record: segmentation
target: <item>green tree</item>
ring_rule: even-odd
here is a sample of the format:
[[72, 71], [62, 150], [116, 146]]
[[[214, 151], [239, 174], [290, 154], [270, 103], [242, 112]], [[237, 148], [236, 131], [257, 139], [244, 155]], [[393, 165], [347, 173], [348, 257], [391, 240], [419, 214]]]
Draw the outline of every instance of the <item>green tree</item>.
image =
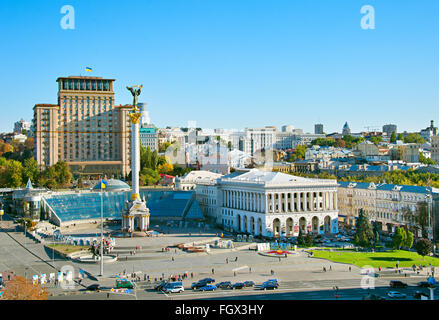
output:
[[23, 167], [20, 161], [12, 160], [8, 160], [4, 159], [0, 163], [0, 186], [8, 188], [17, 188], [23, 186]]
[[368, 216], [364, 211], [365, 210], [361, 209], [360, 208], [359, 215], [356, 225], [355, 244], [359, 246], [367, 248], [371, 247], [374, 240], [374, 236], [373, 229]]
[[415, 245], [415, 248], [418, 254], [422, 256], [423, 258], [431, 253], [433, 248], [433, 245], [428, 239], [422, 238], [418, 240]]
[[395, 143], [397, 139], [396, 132], [397, 131], [393, 131], [390, 137], [390, 143]]
[[419, 143], [421, 144], [425, 142], [423, 138], [421, 137], [419, 133], [409, 133], [404, 139], [404, 143]]
[[394, 248], [398, 250], [403, 246], [406, 241], [407, 236], [404, 228], [400, 227], [402, 228], [396, 228], [395, 233], [392, 239], [392, 243]]
[[376, 145], [377, 145], [383, 141], [383, 138], [380, 136], [374, 136], [370, 138], [370, 141]]
[[408, 249], [410, 249], [413, 245], [414, 240], [414, 236], [412, 232], [408, 230], [406, 232], [406, 239], [403, 245]]
[[62, 161], [58, 161], [54, 166], [55, 172], [55, 178], [58, 186], [64, 187], [70, 184], [72, 179], [72, 175], [70, 171], [70, 169], [67, 163]]
[[404, 141], [404, 137], [402, 133], [399, 133], [397, 139], [397, 140]]
[[305, 244], [307, 247], [311, 247], [313, 244], [313, 238], [310, 233], [307, 233], [304, 239]]
[[140, 172], [139, 179], [144, 185], [152, 185], [157, 183], [160, 179], [160, 175], [156, 171], [149, 168], [145, 168]]
[[419, 151], [419, 162], [424, 164], [431, 165], [436, 165], [436, 162], [430, 158], [426, 158], [421, 151], [420, 153]]
[[29, 178], [33, 183], [37, 183], [39, 180], [40, 172], [40, 168], [38, 164], [34, 158], [29, 158], [23, 161], [23, 182], [27, 182]]
[[296, 148], [295, 152], [297, 157], [298, 158], [302, 160], [306, 159], [305, 158], [305, 154], [307, 147], [306, 145], [298, 145]]

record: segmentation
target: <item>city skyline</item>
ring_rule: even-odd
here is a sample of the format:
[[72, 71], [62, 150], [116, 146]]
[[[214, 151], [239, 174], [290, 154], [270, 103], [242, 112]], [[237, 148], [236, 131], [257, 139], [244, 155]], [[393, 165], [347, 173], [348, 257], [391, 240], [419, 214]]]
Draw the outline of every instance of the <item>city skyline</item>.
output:
[[[0, 132], [11, 131], [13, 123], [21, 118], [31, 121], [33, 105], [44, 102], [55, 103], [56, 78], [80, 74], [115, 79], [115, 104], [131, 103], [129, 95], [124, 88], [135, 83], [144, 84], [144, 95], [141, 100], [146, 103], [153, 123], [159, 127], [173, 126], [186, 127], [188, 121], [196, 121], [199, 128], [236, 128], [291, 125], [313, 133], [314, 124], [323, 123], [325, 133], [340, 132], [346, 120], [353, 132], [366, 131], [365, 127], [382, 126], [389, 123], [397, 124], [399, 132], [419, 130], [428, 126], [434, 115], [439, 97], [436, 74], [439, 70], [435, 57], [438, 47], [436, 36], [439, 25], [434, 14], [439, 5], [432, 1], [423, 1], [424, 6], [409, 2], [394, 4], [368, 1], [375, 8], [376, 29], [363, 31], [360, 26], [362, 1], [342, 1], [337, 7], [320, 0], [314, 5], [281, 1], [275, 5], [260, 1], [212, 2], [187, 1], [183, 4], [174, 1], [145, 3], [141, 1], [134, 1], [137, 11], [117, 1], [72, 2], [75, 12], [75, 30], [63, 30], [60, 26], [62, 2], [38, 3], [27, 1], [4, 1], [0, 15], [9, 49], [0, 53], [1, 60], [10, 62], [3, 66], [3, 72], [9, 76], [1, 78], [2, 111], [9, 110], [0, 121]], [[139, 42], [138, 49], [132, 52], [131, 47], [135, 40]], [[86, 72], [86, 67], [91, 67], [93, 72]]]

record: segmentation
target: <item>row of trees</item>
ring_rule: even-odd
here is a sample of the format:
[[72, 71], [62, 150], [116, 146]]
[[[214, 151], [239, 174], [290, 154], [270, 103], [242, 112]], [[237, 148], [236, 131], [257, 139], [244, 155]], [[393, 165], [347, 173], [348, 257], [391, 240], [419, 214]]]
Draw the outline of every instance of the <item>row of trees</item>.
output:
[[[380, 241], [379, 225], [376, 223], [372, 224], [367, 214], [360, 208], [359, 216], [356, 225], [356, 230], [354, 239], [354, 243], [358, 246], [365, 248], [374, 248]], [[397, 227], [392, 239], [392, 245], [394, 249], [399, 250], [402, 248], [409, 250], [413, 245], [414, 241], [414, 234], [409, 230], [404, 227]], [[416, 242], [415, 246], [416, 252], [422, 256], [429, 255], [432, 251], [433, 245], [428, 239], [425, 239], [426, 235], [423, 233], [423, 237]]]
[[338, 180], [342, 181], [364, 182], [385, 183], [403, 185], [408, 185], [429, 186], [439, 188], [439, 174], [431, 173], [426, 173], [418, 172], [412, 169], [404, 171], [400, 170], [396, 170], [389, 172], [384, 172], [382, 176], [365, 176], [359, 175], [343, 177]]
[[157, 183], [160, 179], [160, 174], [166, 174], [174, 176], [182, 176], [192, 170], [189, 168], [184, 168], [176, 166], [173, 166], [168, 157], [158, 155], [157, 149], [153, 151], [148, 147], [145, 149], [142, 145], [141, 147], [140, 154], [140, 169], [139, 180], [142, 185], [153, 185]]
[[33, 158], [27, 158], [22, 162], [15, 160], [9, 160], [3, 157], [0, 157], [0, 187], [5, 188], [14, 188], [23, 187], [29, 179], [35, 184], [52, 189], [66, 187], [71, 184], [72, 176], [69, 167], [66, 163], [61, 161], [54, 165], [43, 170]]
[[331, 146], [341, 148], [347, 148], [352, 149], [356, 144], [360, 143], [366, 139], [362, 137], [355, 138], [350, 135], [346, 135], [342, 138], [335, 139], [331, 138], [318, 138], [312, 141], [311, 144], [312, 145], [327, 146]]

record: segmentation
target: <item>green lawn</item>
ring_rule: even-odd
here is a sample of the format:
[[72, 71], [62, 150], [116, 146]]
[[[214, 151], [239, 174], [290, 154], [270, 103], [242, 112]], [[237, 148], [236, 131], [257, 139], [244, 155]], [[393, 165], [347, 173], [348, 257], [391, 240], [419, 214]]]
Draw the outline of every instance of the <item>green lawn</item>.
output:
[[423, 260], [423, 257], [414, 252], [412, 252], [401, 250], [397, 250], [386, 252], [377, 252], [373, 253], [369, 252], [352, 252], [351, 250], [345, 251], [337, 251], [333, 252], [325, 251], [319, 251], [311, 250], [313, 253], [315, 258], [321, 258], [336, 262], [357, 265], [355, 266], [361, 267], [368, 265], [376, 268], [380, 267], [384, 268], [389, 267], [395, 267], [397, 261], [399, 261], [399, 267], [410, 267], [414, 264], [419, 265], [419, 264], [426, 265], [432, 264], [434, 266], [439, 266], [439, 259], [427, 256]]

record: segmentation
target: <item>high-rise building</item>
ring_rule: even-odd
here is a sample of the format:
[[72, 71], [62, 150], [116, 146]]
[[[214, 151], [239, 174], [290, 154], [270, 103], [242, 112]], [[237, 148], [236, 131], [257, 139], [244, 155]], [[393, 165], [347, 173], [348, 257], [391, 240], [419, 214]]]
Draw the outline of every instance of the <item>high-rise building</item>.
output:
[[439, 136], [432, 136], [431, 139], [431, 159], [435, 161], [438, 165], [439, 163]]
[[14, 133], [21, 133], [24, 131], [22, 130], [29, 131], [31, 128], [31, 123], [24, 120], [25, 119], [20, 119], [20, 120], [14, 123]]
[[314, 129], [314, 133], [317, 134], [322, 134], [324, 133], [323, 128], [323, 124], [315, 124]]
[[44, 166], [50, 166], [60, 161], [67, 162], [73, 172], [88, 174], [107, 174], [105, 173], [128, 175], [130, 168], [130, 124], [128, 114], [132, 107], [128, 105], [122, 106], [115, 106], [114, 102], [113, 79], [106, 79], [99, 77], [71, 76], [58, 78], [58, 104], [38, 104], [34, 106], [34, 112], [33, 125], [35, 133], [35, 158], [38, 163]]
[[383, 133], [386, 133], [387, 137], [390, 137], [394, 131], [396, 135], [397, 133], [397, 125], [391, 124], [385, 124], [382, 129]]

